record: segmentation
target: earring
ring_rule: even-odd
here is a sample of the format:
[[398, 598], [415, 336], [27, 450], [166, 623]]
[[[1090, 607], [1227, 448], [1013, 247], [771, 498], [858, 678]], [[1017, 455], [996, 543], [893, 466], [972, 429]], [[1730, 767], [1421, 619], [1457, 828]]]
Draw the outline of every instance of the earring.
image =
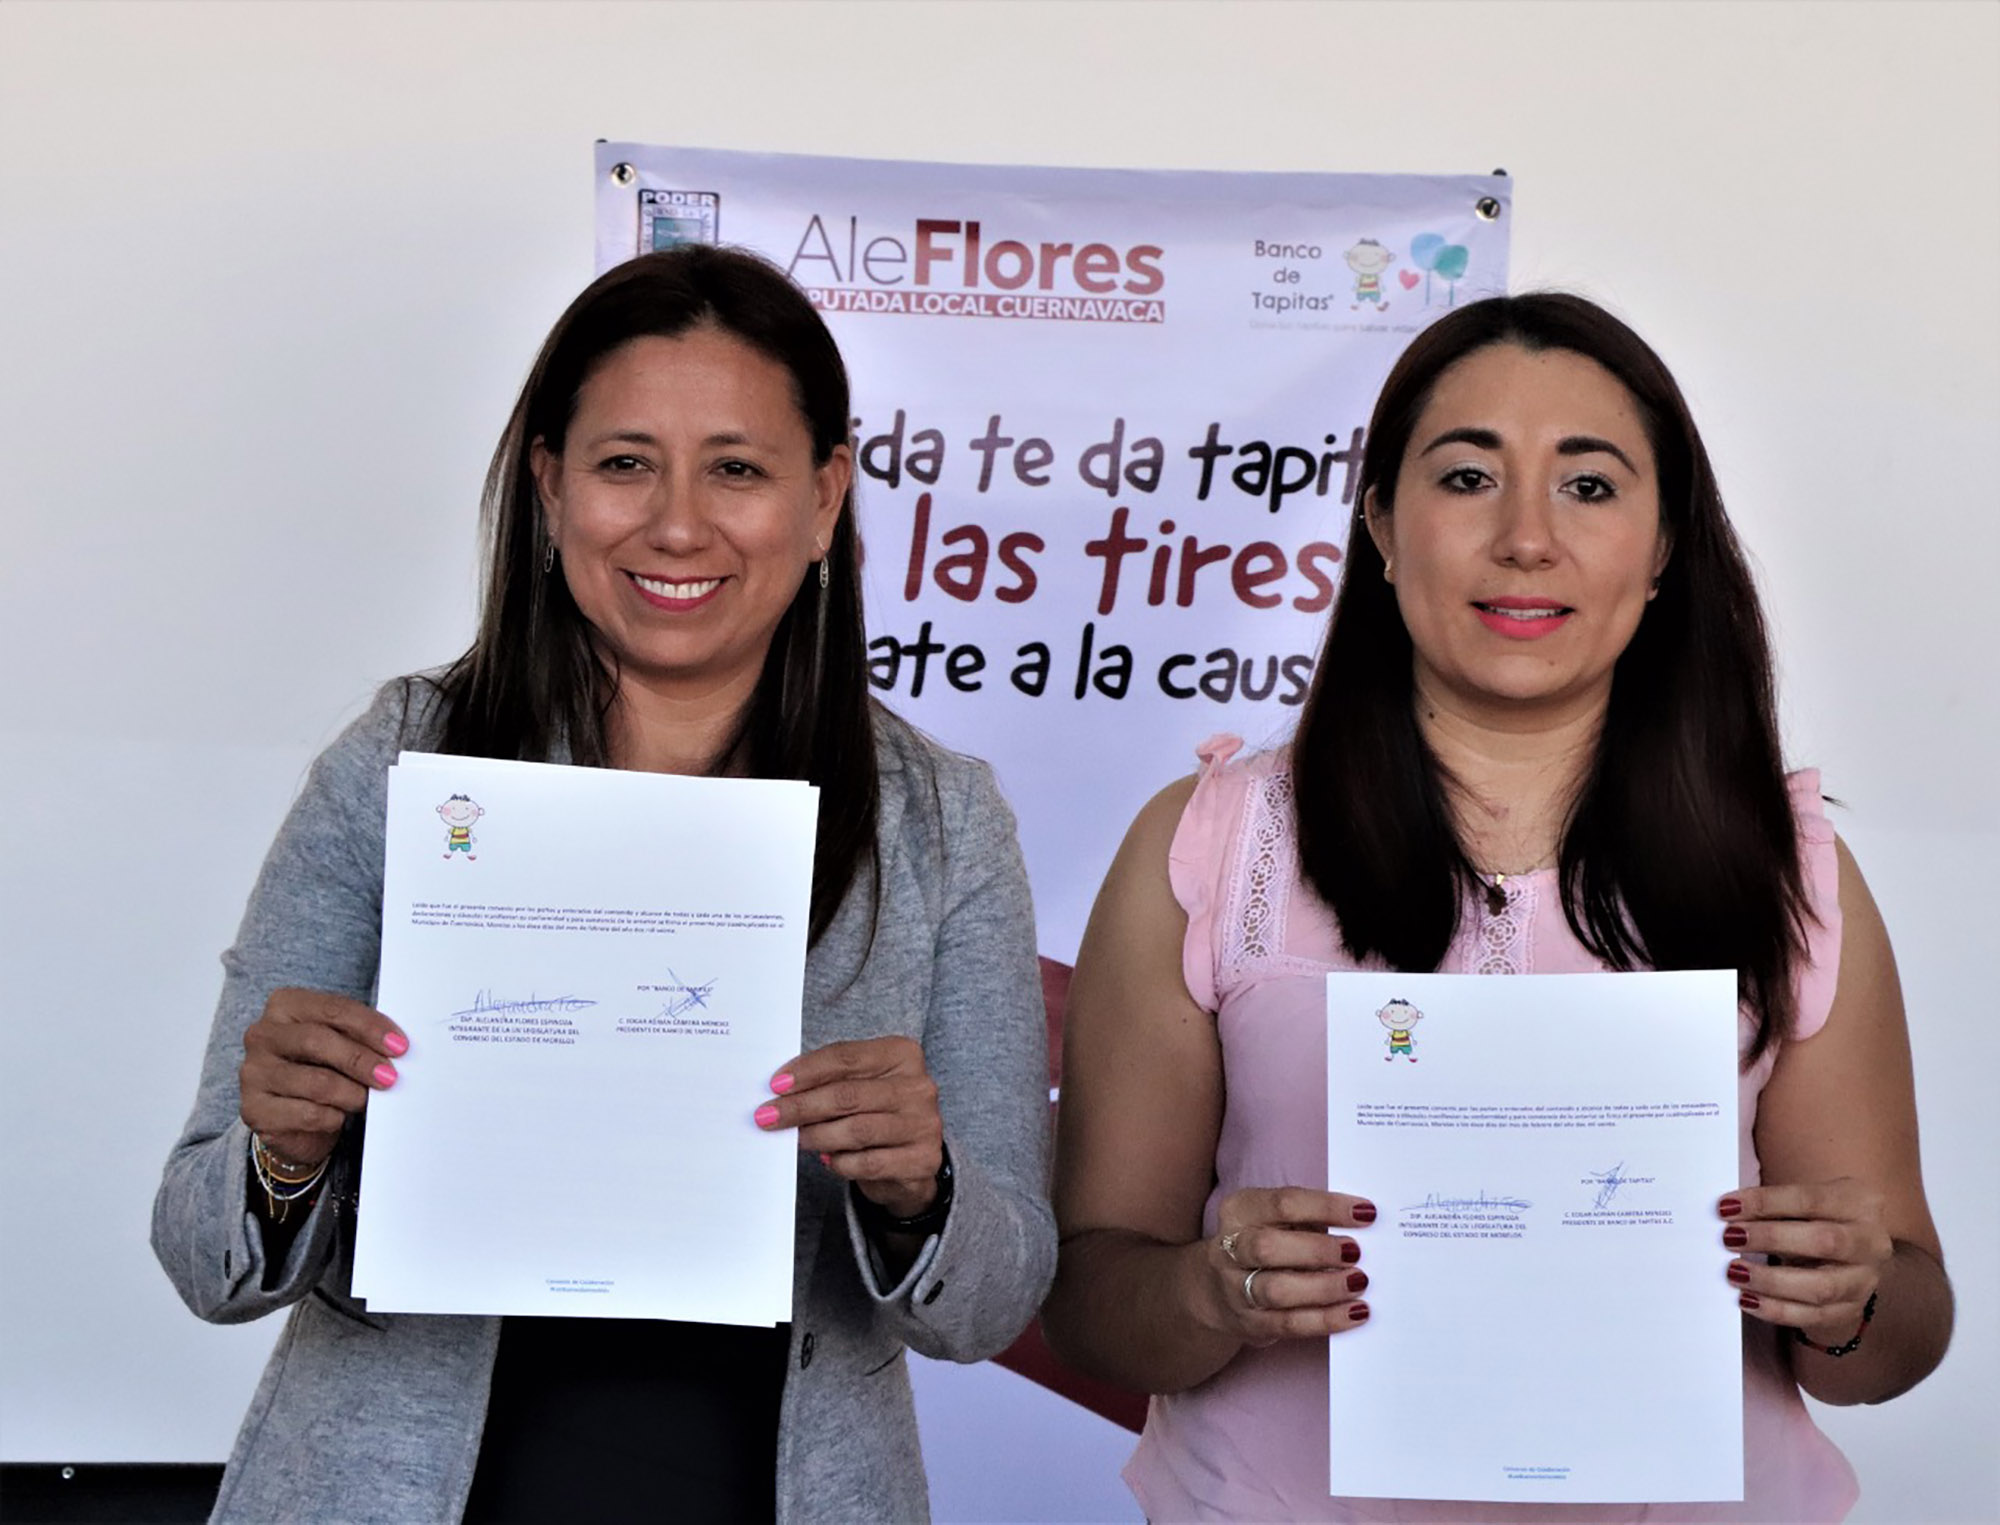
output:
[[547, 541], [544, 556], [542, 560], [542, 570], [545, 575], [549, 574], [552, 570], [556, 556], [556, 545], [552, 538]]
[[825, 591], [830, 587], [830, 569], [829, 565], [830, 555], [826, 546], [822, 543], [816, 546], [820, 553], [820, 558], [818, 564], [818, 578], [820, 590]]
[[1385, 582], [1393, 584], [1393, 558], [1385, 558], [1383, 570], [1383, 575]]

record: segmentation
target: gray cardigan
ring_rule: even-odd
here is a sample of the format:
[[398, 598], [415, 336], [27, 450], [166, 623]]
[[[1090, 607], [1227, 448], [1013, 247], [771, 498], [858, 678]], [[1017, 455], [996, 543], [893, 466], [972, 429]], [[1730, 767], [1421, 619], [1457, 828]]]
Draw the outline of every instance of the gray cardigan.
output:
[[[1054, 1272], [1055, 1230], [1046, 1197], [1048, 1131], [1045, 1040], [1028, 891], [1011, 815], [984, 764], [950, 753], [884, 712], [878, 719], [882, 881], [879, 916], [871, 919], [866, 870], [806, 962], [804, 1046], [893, 1033], [919, 1038], [936, 1084], [957, 1182], [948, 1221], [896, 1287], [880, 1287], [841, 1183], [814, 1160], [800, 1159], [791, 1343], [776, 1459], [779, 1520], [922, 1520], [929, 1504], [903, 1351], [971, 1362], [1003, 1350], [1034, 1314]], [[248, 1134], [238, 1115], [242, 1035], [273, 989], [288, 984], [372, 999], [378, 957], [386, 771], [400, 747], [421, 751], [436, 733], [435, 698], [421, 678], [388, 684], [368, 711], [319, 757], [270, 851], [231, 951], [192, 1114], [169, 1158], [153, 1212], [153, 1247], [177, 1290], [198, 1317], [226, 1324], [292, 1310], [236, 1441], [213, 1518], [223, 1521], [457, 1521], [476, 1461], [500, 1327], [498, 1318], [375, 1314], [349, 1294], [357, 1127], [341, 1142], [325, 1193], [280, 1266], [267, 1263], [258, 1222], [246, 1209]]]

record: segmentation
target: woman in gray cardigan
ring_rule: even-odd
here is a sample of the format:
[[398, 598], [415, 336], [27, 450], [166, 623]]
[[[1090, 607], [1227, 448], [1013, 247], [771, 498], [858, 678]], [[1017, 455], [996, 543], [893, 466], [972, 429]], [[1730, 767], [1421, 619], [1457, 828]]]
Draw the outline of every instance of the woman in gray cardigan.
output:
[[[1003, 1349], [1035, 1311], [1054, 1269], [1054, 1227], [1045, 1199], [1045, 1058], [1030, 906], [1011, 817], [984, 765], [947, 753], [868, 697], [844, 367], [818, 314], [778, 271], [750, 255], [696, 245], [631, 261], [595, 281], [555, 326], [525, 386], [488, 474], [489, 570], [479, 637], [450, 669], [397, 682], [319, 759], [270, 852], [231, 953], [194, 1110], [166, 1170], [153, 1215], [155, 1251], [187, 1304], [205, 1320], [235, 1322], [292, 1309], [232, 1454], [215, 1518], [414, 1521], [652, 1518], [915, 1519], [928, 1507], [903, 1351], [973, 1361]], [[389, 1015], [374, 1011], [387, 767], [403, 748], [625, 768], [811, 779], [822, 790], [803, 1016], [806, 1049], [746, 1111], [800, 1140], [793, 1322], [772, 1332], [638, 1321], [375, 1314], [349, 1292], [359, 1140], [366, 1097], [423, 1059]]]

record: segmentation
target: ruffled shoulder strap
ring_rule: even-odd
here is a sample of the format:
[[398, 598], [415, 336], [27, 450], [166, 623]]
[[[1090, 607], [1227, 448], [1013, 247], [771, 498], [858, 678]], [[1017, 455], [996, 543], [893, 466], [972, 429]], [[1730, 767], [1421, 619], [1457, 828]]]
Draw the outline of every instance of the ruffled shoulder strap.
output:
[[1240, 737], [1225, 733], [1211, 736], [1195, 749], [1200, 766], [1196, 786], [1184, 810], [1169, 849], [1169, 880], [1176, 899], [1187, 914], [1188, 926], [1183, 948], [1183, 978], [1196, 1003], [1210, 1011], [1217, 1009], [1217, 926], [1226, 894], [1226, 872], [1231, 846], [1241, 821], [1244, 781], [1241, 772], [1228, 766], [1243, 745]]
[[1244, 918], [1241, 899], [1242, 861], [1254, 806], [1270, 803], [1271, 784], [1283, 777], [1278, 754], [1261, 753], [1237, 760], [1243, 744], [1238, 736], [1221, 733], [1196, 748], [1201, 768], [1195, 787], [1179, 823], [1169, 851], [1169, 878], [1175, 897], [1189, 917], [1183, 949], [1183, 978], [1196, 1003], [1215, 1012], [1233, 955], [1232, 932]]
[[1787, 781], [1798, 832], [1804, 880], [1810, 917], [1805, 928], [1805, 958], [1795, 980], [1795, 1023], [1792, 1036], [1799, 1039], [1810, 1037], [1824, 1025], [1833, 1004], [1841, 951], [1842, 920], [1839, 901], [1839, 873], [1834, 828], [1826, 814], [1819, 771], [1807, 769], [1790, 774]]

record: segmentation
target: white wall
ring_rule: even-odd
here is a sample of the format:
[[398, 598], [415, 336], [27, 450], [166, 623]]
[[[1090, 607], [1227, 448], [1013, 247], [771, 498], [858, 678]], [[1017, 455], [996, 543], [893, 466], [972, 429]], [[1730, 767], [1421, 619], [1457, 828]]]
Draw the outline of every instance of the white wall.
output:
[[[1988, 803], [2000, 741], [1991, 588], [2000, 567], [1992, 472], [1999, 447], [2000, 7], [1951, 4], [588, 4], [10, 4], [0, 9], [0, 777], [9, 807], [0, 848], [0, 1190], [0, 1454], [11, 1460], [197, 1460], [221, 1456], [272, 1331], [207, 1329], [185, 1315], [150, 1262], [143, 1227], [158, 1163], [185, 1110], [224, 946], [265, 843], [311, 755], [380, 678], [454, 655], [469, 634], [477, 477], [535, 342], [590, 269], [591, 139], [1014, 163], [1324, 170], [1510, 171], [1516, 178], [1515, 284], [1564, 283], [1615, 304], [1660, 345], [1695, 400], [1739, 524], [1760, 560], [1781, 646], [1790, 747], [1823, 767], [1898, 942], [1911, 1012], [1931, 1186], [1963, 1303], [1958, 1347], [1932, 1382], [1890, 1408], [1827, 1417], [1864, 1478], [1860, 1519], [1923, 1522], [2000, 1518], [1990, 1443], [1995, 1430], [1994, 1002], [1983, 948], [2000, 918], [2000, 839]], [[939, 1514], [948, 1519], [1131, 1517], [1112, 1472], [1125, 1442], [994, 1368], [918, 1373]]]

